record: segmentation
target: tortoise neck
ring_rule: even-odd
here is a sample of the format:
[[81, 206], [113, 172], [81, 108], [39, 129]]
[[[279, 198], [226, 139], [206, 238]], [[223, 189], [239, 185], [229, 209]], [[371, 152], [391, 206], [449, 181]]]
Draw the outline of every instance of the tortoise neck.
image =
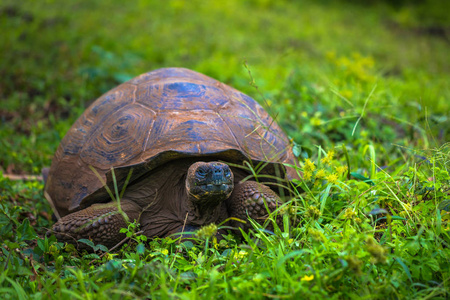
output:
[[190, 223], [201, 226], [210, 223], [214, 223], [221, 219], [222, 215], [226, 213], [225, 200], [219, 203], [215, 203], [210, 201], [203, 202], [202, 205], [192, 196], [188, 194], [188, 199], [187, 203], [188, 213], [189, 214], [188, 219]]

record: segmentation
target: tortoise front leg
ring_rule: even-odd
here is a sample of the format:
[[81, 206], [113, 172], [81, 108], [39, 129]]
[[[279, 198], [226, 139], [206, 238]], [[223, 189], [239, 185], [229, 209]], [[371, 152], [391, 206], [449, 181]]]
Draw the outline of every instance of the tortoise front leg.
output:
[[[125, 238], [125, 234], [119, 232], [121, 228], [127, 228], [127, 223], [123, 217], [119, 212], [117, 208], [117, 204], [112, 202], [104, 204], [95, 204], [85, 209], [70, 214], [63, 217], [54, 224], [51, 231], [54, 233], [58, 241], [70, 243], [75, 245], [80, 249], [88, 248], [84, 245], [77, 242], [80, 239], [91, 239], [95, 245], [101, 244], [109, 248], [114, 246]], [[127, 215], [130, 222], [138, 220], [141, 209], [136, 203], [122, 199], [121, 204], [122, 209]]]
[[[230, 217], [234, 217], [248, 222], [243, 224], [237, 221], [233, 222], [233, 226], [241, 227], [245, 232], [254, 227], [247, 221], [249, 216], [260, 224], [263, 225], [269, 214], [267, 207], [271, 213], [278, 208], [282, 203], [279, 196], [267, 186], [254, 181], [245, 181], [247, 182], [240, 183], [236, 185], [232, 194], [228, 200], [227, 205]], [[282, 218], [278, 217], [276, 223], [280, 225]], [[273, 230], [272, 224], [268, 224], [268, 229]]]

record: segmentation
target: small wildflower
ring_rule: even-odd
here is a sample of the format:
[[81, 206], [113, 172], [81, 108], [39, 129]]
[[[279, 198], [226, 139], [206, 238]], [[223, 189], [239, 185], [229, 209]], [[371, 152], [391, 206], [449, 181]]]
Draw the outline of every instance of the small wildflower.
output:
[[197, 231], [196, 235], [201, 239], [213, 237], [216, 233], [218, 229], [217, 225], [212, 223], [211, 224], [204, 226]]
[[213, 240], [213, 247], [217, 250], [219, 249], [220, 245], [217, 241], [217, 239], [214, 235]]
[[111, 260], [115, 258], [113, 257], [118, 255], [119, 254], [110, 253], [106, 252], [105, 254], [106, 260]]
[[237, 253], [234, 253], [234, 259], [238, 262], [242, 261], [240, 260], [242, 259], [248, 255], [249, 254], [245, 251], [241, 250]]
[[302, 117], [307, 118], [308, 116], [307, 112], [305, 111], [304, 110], [301, 114]]
[[347, 173], [348, 167], [346, 166], [339, 166], [335, 168], [337, 173], [341, 175], [345, 174], [346, 171]]
[[302, 277], [301, 280], [302, 281], [310, 281], [314, 279], [314, 275], [309, 275], [311, 276], [306, 275]]
[[332, 173], [334, 174], [331, 174], [327, 176], [326, 177], [327, 181], [334, 184], [335, 183], [336, 183], [338, 179], [338, 175], [336, 173]]
[[278, 211], [278, 214], [282, 216], [283, 215], [287, 214], [289, 210], [290, 209], [286, 206], [281, 207]]
[[348, 208], [345, 210], [344, 217], [346, 219], [353, 219], [356, 215], [356, 214], [352, 209]]
[[316, 168], [316, 167], [313, 161], [312, 162], [309, 158], [305, 160], [304, 167], [304, 172], [309, 171], [313, 172]]
[[321, 162], [326, 165], [331, 165], [331, 163], [334, 157], [335, 153], [333, 150], [330, 150], [327, 154], [327, 156], [321, 159]]
[[312, 177], [312, 172], [308, 171], [304, 171], [303, 175], [303, 179], [306, 181], [310, 181]]
[[319, 169], [316, 174], [315, 176], [320, 179], [321, 178], [325, 178], [326, 176], [326, 171], [323, 169]]
[[313, 239], [317, 241], [321, 242], [325, 240], [323, 235], [319, 230], [312, 228], [311, 227], [308, 231], [308, 233], [311, 237]]
[[290, 206], [289, 213], [291, 215], [296, 215], [297, 213], [297, 208], [293, 206], [291, 208]]
[[312, 117], [310, 120], [311, 125], [316, 126], [320, 126], [322, 124], [322, 120], [320, 118], [316, 117]]
[[169, 251], [167, 249], [163, 249], [162, 251], [161, 249], [161, 253], [164, 255], [168, 255]]
[[307, 215], [311, 218], [315, 220], [320, 219], [318, 218], [322, 215], [321, 214], [320, 210], [316, 207], [312, 205], [310, 205], [307, 211]]

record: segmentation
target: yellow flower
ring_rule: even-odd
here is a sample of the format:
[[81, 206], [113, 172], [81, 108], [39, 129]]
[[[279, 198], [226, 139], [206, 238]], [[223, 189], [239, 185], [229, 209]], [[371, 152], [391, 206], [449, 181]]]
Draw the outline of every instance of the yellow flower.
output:
[[320, 242], [324, 241], [324, 237], [322, 233], [318, 230], [313, 228], [310, 228], [308, 231], [309, 236], [313, 239]]
[[314, 126], [320, 126], [322, 124], [322, 120], [319, 118], [314, 116], [314, 118], [313, 116], [310, 120], [310, 124]]
[[321, 214], [320, 210], [316, 207], [312, 205], [310, 205], [307, 211], [307, 215], [313, 219], [318, 220], [321, 215]]
[[113, 257], [118, 255], [119, 254], [107, 253], [105, 255], [107, 260], [111, 260], [115, 258]]
[[162, 251], [161, 249], [161, 253], [164, 255], [168, 255], [169, 251], [167, 249], [163, 249]]
[[305, 160], [304, 167], [304, 171], [306, 172], [308, 171], [313, 172], [316, 168], [316, 167], [313, 161], [312, 162], [309, 158]]
[[234, 255], [234, 259], [239, 260], [247, 256], [249, 254], [245, 251], [241, 250], [237, 253], [235, 251]]
[[348, 167], [346, 166], [339, 166], [335, 168], [337, 173], [341, 175], [343, 175], [348, 169]]
[[346, 219], [353, 219], [356, 215], [356, 214], [352, 209], [348, 208], [345, 210], [344, 217]]
[[325, 178], [326, 176], [326, 171], [323, 169], [319, 169], [316, 174], [316, 178]]
[[336, 173], [332, 173], [334, 174], [331, 174], [327, 176], [326, 175], [326, 180], [327, 178], [328, 182], [333, 183], [333, 184], [337, 182], [338, 178], [338, 175]]
[[304, 171], [303, 176], [303, 178], [306, 182], [307, 181], [311, 180], [312, 176], [312, 172], [308, 171]]
[[212, 237], [217, 233], [218, 228], [216, 224], [211, 223], [211, 224], [204, 226], [197, 231], [196, 234], [200, 239], [204, 239]]
[[314, 279], [314, 275], [309, 275], [311, 276], [306, 275], [302, 277], [301, 280], [302, 281], [310, 281]]
[[332, 161], [335, 154], [336, 153], [332, 150], [330, 150], [327, 154], [327, 156], [322, 159], [321, 162], [326, 165], [330, 165]]

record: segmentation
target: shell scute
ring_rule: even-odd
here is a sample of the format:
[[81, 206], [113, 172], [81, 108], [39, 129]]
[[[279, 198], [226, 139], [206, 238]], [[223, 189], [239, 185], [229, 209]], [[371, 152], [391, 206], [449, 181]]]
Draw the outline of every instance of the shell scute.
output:
[[153, 111], [137, 105], [128, 105], [122, 109], [111, 114], [102, 124], [101, 129], [92, 134], [88, 142], [84, 146], [80, 153], [80, 158], [87, 164], [103, 169], [107, 169], [111, 166], [119, 166], [127, 162], [140, 155], [145, 148], [148, 134], [151, 130], [155, 115]]
[[216, 110], [229, 102], [228, 98], [222, 95], [222, 90], [212, 86], [207, 86], [202, 82], [195, 81], [187, 82], [179, 82], [180, 79], [176, 78], [169, 78], [157, 84], [151, 82], [140, 84], [136, 96], [136, 100], [137, 102], [147, 106], [156, 111], [171, 110], [183, 111], [190, 110], [198, 110], [202, 109], [207, 110]]

